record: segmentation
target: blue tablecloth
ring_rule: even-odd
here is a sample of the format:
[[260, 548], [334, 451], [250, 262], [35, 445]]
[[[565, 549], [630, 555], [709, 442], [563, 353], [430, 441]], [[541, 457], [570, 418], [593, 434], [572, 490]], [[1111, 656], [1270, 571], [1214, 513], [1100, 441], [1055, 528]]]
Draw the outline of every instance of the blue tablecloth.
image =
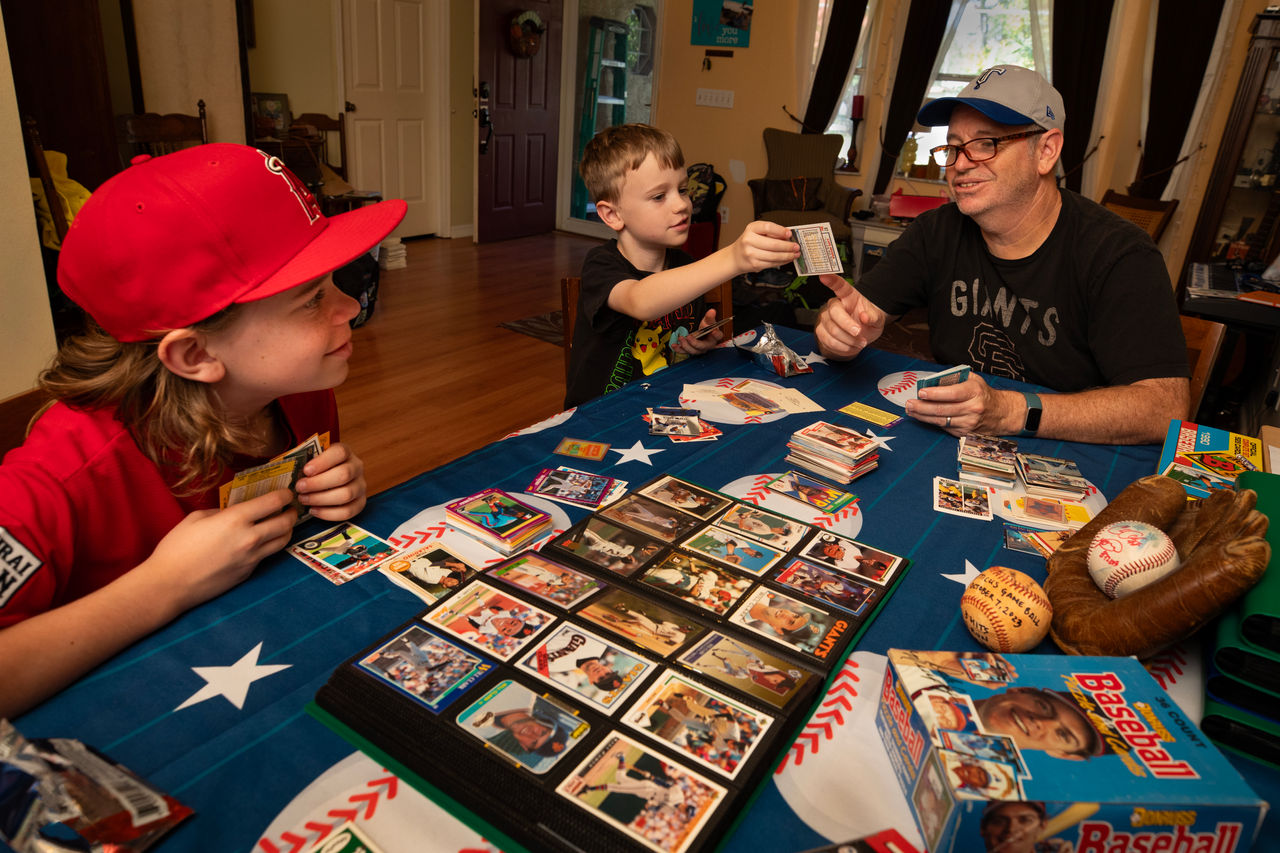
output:
[[[307, 849], [317, 836], [289, 832], [268, 841], [263, 832], [305, 787], [352, 752], [351, 746], [303, 710], [337, 665], [425, 607], [421, 601], [375, 572], [337, 587], [289, 555], [266, 560], [249, 580], [129, 649], [59, 695], [14, 722], [27, 737], [78, 737], [192, 806], [197, 812], [164, 843], [164, 849], [213, 851]], [[373, 497], [357, 523], [384, 538], [422, 511], [492, 485], [518, 493], [541, 468], [571, 464], [629, 481], [634, 486], [663, 471], [719, 489], [748, 477], [787, 470], [785, 441], [791, 432], [821, 417], [865, 429], [866, 425], [834, 410], [855, 401], [894, 411], [877, 389], [879, 379], [902, 370], [934, 370], [938, 366], [871, 349], [848, 365], [814, 361], [814, 373], [781, 380], [731, 349], [722, 349], [669, 369]], [[959, 586], [943, 575], [1000, 563], [1044, 579], [1044, 560], [1003, 549], [1002, 526], [933, 512], [930, 491], [934, 475], [955, 476], [956, 439], [908, 418], [889, 428], [871, 428], [888, 439], [877, 470], [848, 487], [860, 496], [861, 540], [915, 561], [912, 570], [857, 647], [879, 653], [891, 647], [976, 649], [958, 614]], [[795, 387], [829, 411], [792, 415], [762, 423], [720, 424], [724, 434], [716, 442], [677, 444], [650, 434], [641, 416], [647, 406], [674, 405], [683, 385], [726, 377], [751, 378]], [[1021, 449], [1075, 459], [1084, 473], [1108, 498], [1155, 467], [1158, 448], [1096, 446], [1022, 438]], [[768, 784], [727, 849], [799, 851], [827, 841], [794, 815], [773, 787]], [[605, 461], [584, 463], [551, 453], [565, 436], [611, 443], [613, 450]], [[1242, 759], [1232, 759], [1257, 792], [1274, 804], [1280, 801], [1280, 774]], [[802, 356], [814, 346], [810, 334], [778, 330]], [[357, 448], [362, 455], [396, 452], [394, 447]], [[1263, 830], [1264, 837], [1280, 837], [1274, 816]], [[566, 508], [570, 522], [587, 514], [584, 509]], [[638, 446], [654, 454], [618, 452]], [[312, 521], [299, 535], [323, 528]], [[887, 778], [867, 784], [897, 785]]]

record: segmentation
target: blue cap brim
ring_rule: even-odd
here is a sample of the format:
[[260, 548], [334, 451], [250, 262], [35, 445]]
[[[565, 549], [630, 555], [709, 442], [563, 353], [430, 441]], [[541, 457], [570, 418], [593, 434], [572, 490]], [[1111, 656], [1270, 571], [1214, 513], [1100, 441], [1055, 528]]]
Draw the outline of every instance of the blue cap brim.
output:
[[917, 116], [918, 123], [925, 126], [939, 126], [949, 124], [953, 109], [958, 105], [968, 106], [980, 112], [989, 118], [1001, 124], [1010, 125], [1022, 125], [1035, 123], [1032, 119], [1001, 104], [989, 100], [974, 98], [947, 97], [935, 99], [922, 107]]

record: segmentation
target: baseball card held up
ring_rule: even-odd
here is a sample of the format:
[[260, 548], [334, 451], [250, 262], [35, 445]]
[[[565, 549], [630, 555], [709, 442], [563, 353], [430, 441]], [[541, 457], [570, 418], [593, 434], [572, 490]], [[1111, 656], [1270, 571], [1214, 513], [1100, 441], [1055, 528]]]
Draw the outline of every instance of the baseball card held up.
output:
[[797, 274], [802, 276], [843, 273], [843, 268], [830, 223], [823, 222], [808, 225], [792, 226], [788, 228], [792, 241], [800, 246], [801, 254], [794, 262]]

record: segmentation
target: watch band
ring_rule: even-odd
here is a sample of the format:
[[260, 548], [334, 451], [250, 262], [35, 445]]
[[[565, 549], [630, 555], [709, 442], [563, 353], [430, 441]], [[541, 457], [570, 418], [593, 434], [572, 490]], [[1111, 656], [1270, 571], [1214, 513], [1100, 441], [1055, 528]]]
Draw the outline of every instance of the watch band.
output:
[[1043, 407], [1039, 396], [1032, 392], [1022, 390], [1027, 406], [1027, 411], [1024, 426], [1020, 433], [1021, 436], [1035, 436], [1039, 428]]

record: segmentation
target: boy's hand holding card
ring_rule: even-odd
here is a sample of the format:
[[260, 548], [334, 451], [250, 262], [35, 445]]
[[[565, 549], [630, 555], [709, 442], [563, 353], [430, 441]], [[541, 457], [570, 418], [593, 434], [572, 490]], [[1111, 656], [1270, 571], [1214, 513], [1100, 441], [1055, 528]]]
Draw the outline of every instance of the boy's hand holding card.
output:
[[219, 502], [222, 509], [240, 503], [281, 488], [287, 488], [295, 492], [295, 498], [292, 504], [298, 513], [296, 524], [310, 518], [310, 509], [296, 500], [296, 482], [303, 477], [303, 466], [328, 448], [330, 441], [329, 432], [321, 434], [314, 434], [297, 446], [276, 457], [269, 462], [237, 472], [231, 481], [221, 486], [219, 490]]
[[831, 225], [825, 222], [806, 225], [792, 226], [788, 228], [792, 241], [800, 245], [801, 255], [795, 259], [794, 264], [798, 275], [804, 276], [828, 274], [839, 274], [843, 272], [843, 266], [840, 259]]

